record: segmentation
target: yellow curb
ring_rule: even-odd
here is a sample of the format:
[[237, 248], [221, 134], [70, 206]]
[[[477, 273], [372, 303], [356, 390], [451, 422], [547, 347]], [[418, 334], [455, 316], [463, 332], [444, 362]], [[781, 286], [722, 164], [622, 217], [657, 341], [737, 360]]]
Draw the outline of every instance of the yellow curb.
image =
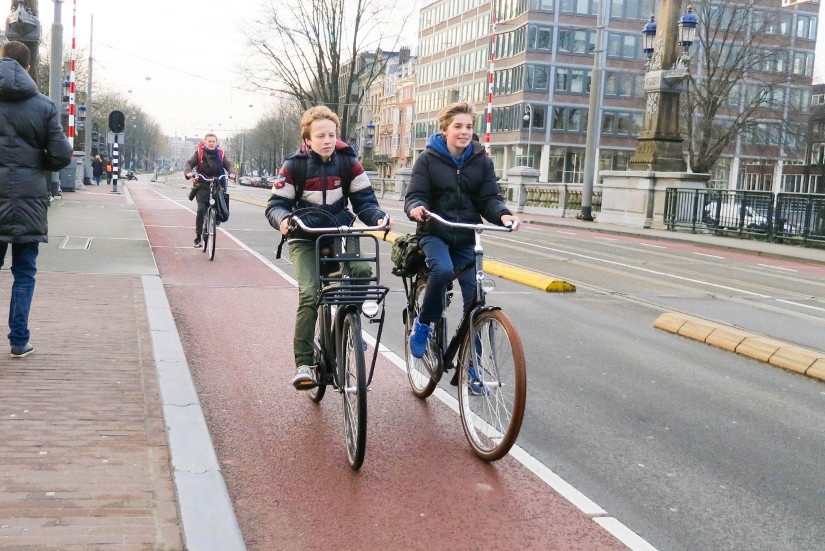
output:
[[750, 335], [746, 332], [735, 328], [721, 326], [723, 327], [716, 327], [713, 332], [709, 335], [705, 341], [706, 343], [717, 347], [723, 349], [731, 351], [735, 351], [737, 346], [746, 338]]
[[778, 349], [782, 347], [784, 343], [775, 340], [760, 336], [749, 336], [742, 341], [736, 348], [735, 352], [767, 363], [770, 358]]
[[678, 334], [679, 329], [686, 323], [687, 317], [679, 314], [671, 313], [663, 313], [654, 321], [654, 327], [671, 333]]
[[810, 377], [816, 378], [825, 381], [825, 358], [819, 358], [814, 364], [810, 366], [806, 372], [806, 374]]
[[788, 370], [804, 374], [818, 358], [817, 353], [806, 349], [794, 347], [781, 347], [769, 358], [769, 363]]
[[[489, 260], [485, 259], [483, 267], [486, 272], [490, 274], [495, 275], [548, 292], [574, 292], [576, 289], [573, 284], [546, 274], [536, 272], [516, 266], [497, 261]], [[391, 232], [387, 236], [386, 241], [393, 242], [401, 235]], [[384, 237], [383, 232], [368, 232], [380, 239]]]
[[667, 312], [660, 315], [653, 323], [656, 328], [695, 340], [791, 371], [813, 378], [825, 381], [825, 352], [813, 350], [747, 332], [739, 329], [679, 313]]

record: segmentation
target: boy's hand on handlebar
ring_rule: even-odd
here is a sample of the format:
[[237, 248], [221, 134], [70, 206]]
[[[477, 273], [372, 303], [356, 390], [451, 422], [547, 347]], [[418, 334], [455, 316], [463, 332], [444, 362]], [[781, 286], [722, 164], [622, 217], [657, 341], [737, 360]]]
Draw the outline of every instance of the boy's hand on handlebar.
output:
[[520, 220], [516, 216], [510, 215], [502, 215], [501, 220], [502, 225], [509, 227], [514, 231], [518, 230], [521, 224]]
[[429, 216], [429, 212], [424, 206], [420, 206], [412, 209], [409, 214], [410, 218], [418, 222], [422, 222], [426, 221], [428, 214]]
[[185, 179], [190, 180], [188, 179], [192, 179], [193, 175], [191, 172], [185, 172], [184, 175]]
[[280, 230], [283, 235], [287, 235], [291, 228], [291, 221], [289, 216], [283, 219], [280, 223], [279, 228]]

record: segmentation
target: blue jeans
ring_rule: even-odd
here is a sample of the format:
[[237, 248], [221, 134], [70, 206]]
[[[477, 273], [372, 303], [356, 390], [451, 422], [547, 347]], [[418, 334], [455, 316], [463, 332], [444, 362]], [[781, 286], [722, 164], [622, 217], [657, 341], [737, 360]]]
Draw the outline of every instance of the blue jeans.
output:
[[[8, 321], [10, 330], [8, 337], [12, 347], [23, 347], [29, 342], [30, 334], [28, 327], [28, 320], [35, 287], [36, 261], [39, 250], [39, 242], [31, 243], [11, 243], [12, 261], [11, 270], [14, 280], [12, 286]], [[0, 242], [0, 268], [3, 264], [9, 244], [5, 242]]]
[[[419, 316], [419, 323], [431, 323], [440, 319], [445, 308], [444, 300], [446, 291], [455, 271], [474, 261], [474, 245], [449, 246], [444, 240], [436, 236], [429, 235], [420, 237], [419, 244], [425, 253], [426, 263], [430, 271]], [[475, 271], [471, 269], [462, 274], [458, 280], [462, 291], [463, 305], [465, 310], [471, 305], [475, 297]]]

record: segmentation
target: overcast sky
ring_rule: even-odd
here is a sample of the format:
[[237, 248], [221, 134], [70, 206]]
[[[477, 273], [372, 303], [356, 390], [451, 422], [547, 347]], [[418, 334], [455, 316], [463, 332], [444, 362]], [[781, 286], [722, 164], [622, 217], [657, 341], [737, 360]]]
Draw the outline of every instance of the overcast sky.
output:
[[[156, 119], [169, 134], [197, 136], [213, 130], [222, 139], [240, 130], [254, 126], [272, 100], [267, 96], [244, 91], [237, 66], [248, 54], [241, 31], [244, 22], [253, 21], [262, 13], [262, 0], [64, 0], [61, 6], [64, 41], [67, 51], [71, 45], [73, 8], [76, 4], [76, 42], [79, 49], [87, 53], [90, 40], [90, 16], [94, 15], [94, 80], [105, 79], [108, 88], [122, 93]], [[815, 82], [825, 81], [825, 23], [820, 12], [817, 48]], [[40, 0], [39, 7], [44, 36], [51, 36], [55, 5], [53, 0]], [[432, 4], [432, 0], [414, 0], [402, 3], [409, 10]], [[413, 28], [409, 40], [403, 41], [415, 49]], [[418, 20], [415, 15], [410, 24], [414, 28]]]
[[[105, 79], [107, 88], [122, 93], [154, 118], [168, 134], [195, 137], [214, 130], [221, 140], [236, 132], [253, 126], [273, 101], [267, 95], [245, 92], [238, 66], [249, 55], [241, 30], [244, 23], [257, 19], [263, 12], [264, 0], [64, 0], [60, 8], [66, 52], [70, 50], [72, 35], [72, 16], [76, 4], [76, 43], [81, 56], [87, 56], [90, 39], [90, 18], [94, 16], [93, 40], [94, 80]], [[55, 6], [53, 0], [39, 0], [40, 17], [44, 37], [51, 37]], [[431, 1], [404, 3], [424, 5]]]

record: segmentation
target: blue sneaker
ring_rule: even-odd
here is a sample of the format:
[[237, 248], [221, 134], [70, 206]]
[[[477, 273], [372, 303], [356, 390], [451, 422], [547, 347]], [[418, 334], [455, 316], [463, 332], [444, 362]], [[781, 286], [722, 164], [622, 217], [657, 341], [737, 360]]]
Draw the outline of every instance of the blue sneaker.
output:
[[418, 321], [417, 317], [414, 322], [414, 329], [413, 333], [410, 337], [409, 342], [410, 351], [415, 358], [422, 358], [425, 354], [428, 340], [433, 331], [433, 329], [427, 324], [423, 324]]
[[490, 389], [484, 385], [483, 379], [478, 375], [474, 367], [470, 367], [468, 370], [468, 376], [470, 381], [468, 391], [470, 395], [479, 396], [487, 396], [491, 394]]

